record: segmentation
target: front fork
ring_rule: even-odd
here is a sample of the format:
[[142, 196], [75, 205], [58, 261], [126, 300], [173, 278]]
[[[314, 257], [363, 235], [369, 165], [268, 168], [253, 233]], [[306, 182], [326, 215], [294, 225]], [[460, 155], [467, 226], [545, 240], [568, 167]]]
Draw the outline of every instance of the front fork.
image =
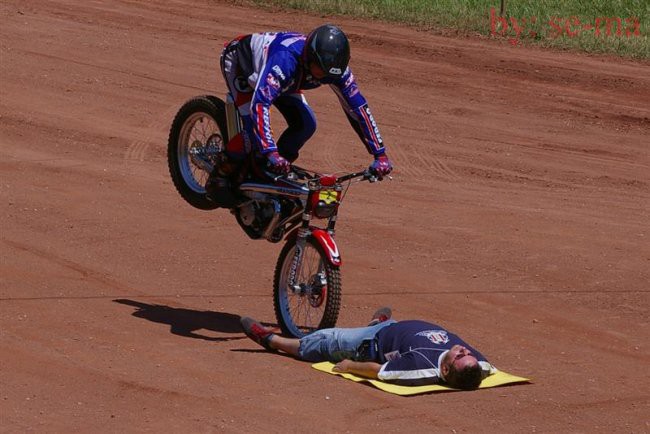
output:
[[288, 286], [292, 289], [294, 293], [298, 293], [301, 291], [301, 287], [297, 282], [297, 276], [301, 275], [303, 264], [303, 260], [306, 243], [310, 232], [309, 227], [305, 228], [304, 225], [305, 218], [303, 214], [303, 227], [299, 228], [297, 231], [294, 254], [290, 269], [288, 281]]
[[[301, 288], [297, 281], [297, 277], [301, 274], [303, 265], [303, 260], [307, 239], [310, 235], [318, 242], [327, 256], [328, 261], [334, 266], [340, 266], [342, 263], [338, 248], [333, 238], [336, 216], [330, 219], [327, 230], [310, 227], [311, 213], [303, 213], [301, 226], [297, 231], [296, 236], [294, 256], [291, 265], [288, 280], [288, 286], [295, 292], [300, 292]], [[310, 283], [324, 286], [327, 284], [324, 261], [319, 263], [317, 276], [312, 276], [320, 281]]]

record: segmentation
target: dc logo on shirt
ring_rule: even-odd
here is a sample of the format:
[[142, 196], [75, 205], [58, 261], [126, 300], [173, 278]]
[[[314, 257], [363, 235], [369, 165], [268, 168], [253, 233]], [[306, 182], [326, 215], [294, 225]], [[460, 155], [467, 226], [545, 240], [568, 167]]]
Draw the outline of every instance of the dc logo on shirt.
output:
[[444, 344], [450, 341], [446, 331], [442, 330], [429, 330], [425, 331], [419, 332], [415, 335], [425, 337], [435, 344]]
[[286, 80], [286, 78], [282, 70], [278, 65], [274, 65], [272, 68], [272, 69], [282, 80]]

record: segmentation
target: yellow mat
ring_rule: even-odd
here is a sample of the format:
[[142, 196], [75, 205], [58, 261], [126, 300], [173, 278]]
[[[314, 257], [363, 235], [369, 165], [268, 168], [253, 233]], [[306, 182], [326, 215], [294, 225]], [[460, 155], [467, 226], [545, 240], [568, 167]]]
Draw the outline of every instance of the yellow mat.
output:
[[[441, 385], [407, 386], [396, 385], [377, 380], [369, 379], [346, 373], [339, 373], [332, 370], [334, 364], [327, 362], [321, 362], [311, 365], [314, 369], [334, 375], [338, 375], [350, 380], [357, 382], [367, 382], [384, 391], [395, 394], [404, 396], [425, 393], [452, 391], [459, 390]], [[496, 373], [489, 376], [481, 382], [480, 388], [488, 388], [517, 383], [529, 382], [529, 379], [512, 375], [498, 370]]]

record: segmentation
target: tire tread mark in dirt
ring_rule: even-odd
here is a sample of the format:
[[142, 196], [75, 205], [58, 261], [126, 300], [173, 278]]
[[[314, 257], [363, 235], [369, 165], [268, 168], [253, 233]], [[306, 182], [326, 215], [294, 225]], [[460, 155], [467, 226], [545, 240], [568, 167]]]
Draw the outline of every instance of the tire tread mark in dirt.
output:
[[505, 148], [521, 149], [536, 155], [548, 158], [548, 152], [552, 152], [562, 154], [563, 158], [573, 158], [590, 162], [611, 164], [612, 163], [624, 165], [635, 168], [640, 168], [647, 169], [650, 173], [650, 165], [635, 161], [635, 156], [601, 149], [573, 148], [567, 145], [542, 143], [523, 143], [531, 139], [524, 137], [512, 136], [512, 140], [508, 142], [492, 139], [486, 142], [485, 138], [480, 137], [468, 136], [467, 138], [475, 141], [479, 143], [486, 143], [504, 146], [504, 152], [508, 152]]
[[619, 154], [609, 151], [593, 149], [572, 149], [566, 146], [542, 144], [541, 147], [530, 145], [521, 144], [518, 145], [529, 149], [535, 152], [541, 153], [549, 151], [562, 153], [574, 158], [581, 160], [586, 160], [601, 163], [608, 163], [623, 164], [629, 166], [647, 169], [650, 169], [649, 165], [634, 161], [629, 161], [635, 157], [631, 156], [627, 156], [627, 158], [623, 158], [623, 154]]
[[460, 178], [443, 160], [437, 157], [420, 154], [419, 157], [424, 163], [425, 167], [429, 167], [433, 169], [433, 174], [449, 181], [456, 180]]
[[323, 159], [325, 163], [326, 170], [332, 173], [336, 173], [344, 170], [341, 164], [341, 156], [337, 154], [336, 155], [332, 146], [326, 146], [324, 147], [320, 147], [321, 150], [323, 150]]
[[23, 50], [25, 53], [58, 60], [65, 62], [113, 72], [131, 77], [136, 77], [145, 79], [160, 83], [171, 85], [188, 89], [192, 89], [200, 91], [201, 93], [205, 93], [207, 89], [194, 86], [184, 83], [180, 83], [160, 78], [153, 77], [146, 74], [131, 72], [110, 67], [103, 65], [95, 64], [91, 63], [54, 55], [42, 53], [30, 50]]
[[0, 298], [0, 301], [39, 301], [62, 300], [85, 300], [106, 299], [110, 300], [114, 299], [125, 298], [158, 299], [165, 299], [169, 298], [178, 299], [218, 299], [237, 298], [264, 299], [268, 298], [268, 294], [240, 294], [236, 293], [218, 294], [213, 293], [201, 294], [157, 294], [153, 295], [140, 293], [136, 294], [129, 294], [124, 293], [120, 294], [112, 294], [81, 296], [52, 296], [30, 297], [8, 297]]
[[140, 140], [131, 143], [126, 150], [124, 156], [124, 160], [137, 161], [144, 162], [147, 151], [150, 145], [147, 142]]
[[121, 290], [133, 293], [140, 294], [141, 292], [134, 288], [120, 283], [115, 280], [108, 277], [97, 271], [85, 266], [71, 260], [56, 256], [50, 253], [41, 250], [33, 246], [6, 239], [3, 239], [2, 242], [7, 245], [21, 251], [26, 252], [52, 263], [56, 264], [64, 268], [69, 269], [78, 273], [82, 276], [83, 280], [91, 280], [109, 288]]
[[458, 164], [460, 171], [465, 172], [467, 176], [474, 177], [487, 178], [493, 181], [498, 181], [516, 184], [528, 183], [550, 187], [570, 189], [574, 184], [542, 177], [528, 175], [516, 171], [496, 168], [491, 166], [468, 163]]
[[[488, 301], [480, 302], [488, 305], [495, 314], [507, 312], [509, 317], [517, 317], [527, 318], [531, 317], [542, 318], [546, 318], [544, 321], [546, 327], [558, 329], [558, 333], [572, 333], [577, 336], [584, 336], [588, 335], [595, 339], [585, 340], [580, 344], [599, 350], [612, 353], [613, 349], [611, 344], [614, 342], [628, 350], [632, 345], [631, 336], [627, 335], [619, 334], [614, 335], [596, 325], [587, 324], [572, 320], [567, 316], [555, 314], [542, 309], [538, 309], [529, 304], [523, 312], [520, 303], [510, 301], [506, 298], [499, 298], [498, 305]], [[628, 359], [641, 360], [648, 359], [647, 355], [635, 352], [625, 352], [617, 351], [616, 354], [620, 357]], [[598, 291], [599, 294], [604, 291]]]
[[425, 178], [425, 172], [418, 167], [417, 165], [413, 164], [413, 159], [411, 155], [400, 146], [397, 143], [396, 145], [388, 148], [387, 152], [394, 161], [394, 164], [397, 171], [403, 175], [409, 176], [416, 180], [421, 180]]
[[[124, 161], [135, 161], [144, 162], [151, 146], [154, 145], [151, 141], [144, 139], [146, 140], [137, 140], [132, 142], [125, 151], [124, 156]], [[174, 105], [169, 107], [166, 111], [159, 116], [147, 126], [147, 131], [162, 131], [167, 132], [172, 122], [174, 116], [177, 109], [176, 105]], [[161, 150], [166, 146], [166, 143], [161, 143]]]

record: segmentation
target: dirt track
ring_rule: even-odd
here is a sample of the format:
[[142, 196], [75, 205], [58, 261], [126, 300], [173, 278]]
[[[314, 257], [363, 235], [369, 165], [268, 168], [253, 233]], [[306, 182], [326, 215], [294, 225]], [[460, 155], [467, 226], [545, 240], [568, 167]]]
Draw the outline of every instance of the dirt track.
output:
[[[534, 379], [534, 384], [472, 392], [401, 398], [313, 371], [307, 364], [262, 352], [239, 331], [240, 314], [273, 321], [270, 278], [280, 245], [249, 241], [227, 212], [200, 212], [183, 203], [168, 179], [165, 156], [168, 127], [177, 108], [189, 97], [203, 93], [224, 94], [216, 63], [222, 42], [238, 34], [269, 29], [307, 30], [325, 20], [293, 13], [274, 14], [198, 0], [158, 1], [5, 1], [0, 6], [0, 431], [177, 431], [297, 432], [600, 431], [650, 431], [649, 327], [650, 255], [650, 69], [647, 64], [513, 47], [487, 41], [443, 38], [398, 27], [336, 19], [353, 39], [353, 68], [374, 111], [396, 167], [394, 182], [360, 186], [350, 193], [340, 215], [338, 239], [343, 256], [344, 298], [340, 326], [363, 324], [377, 305], [391, 305], [399, 318], [428, 318], [448, 326], [479, 348], [498, 368]], [[321, 121], [317, 136], [303, 152], [302, 164], [324, 170], [358, 169], [370, 160], [350, 129], [332, 92], [325, 88], [307, 94]]]

